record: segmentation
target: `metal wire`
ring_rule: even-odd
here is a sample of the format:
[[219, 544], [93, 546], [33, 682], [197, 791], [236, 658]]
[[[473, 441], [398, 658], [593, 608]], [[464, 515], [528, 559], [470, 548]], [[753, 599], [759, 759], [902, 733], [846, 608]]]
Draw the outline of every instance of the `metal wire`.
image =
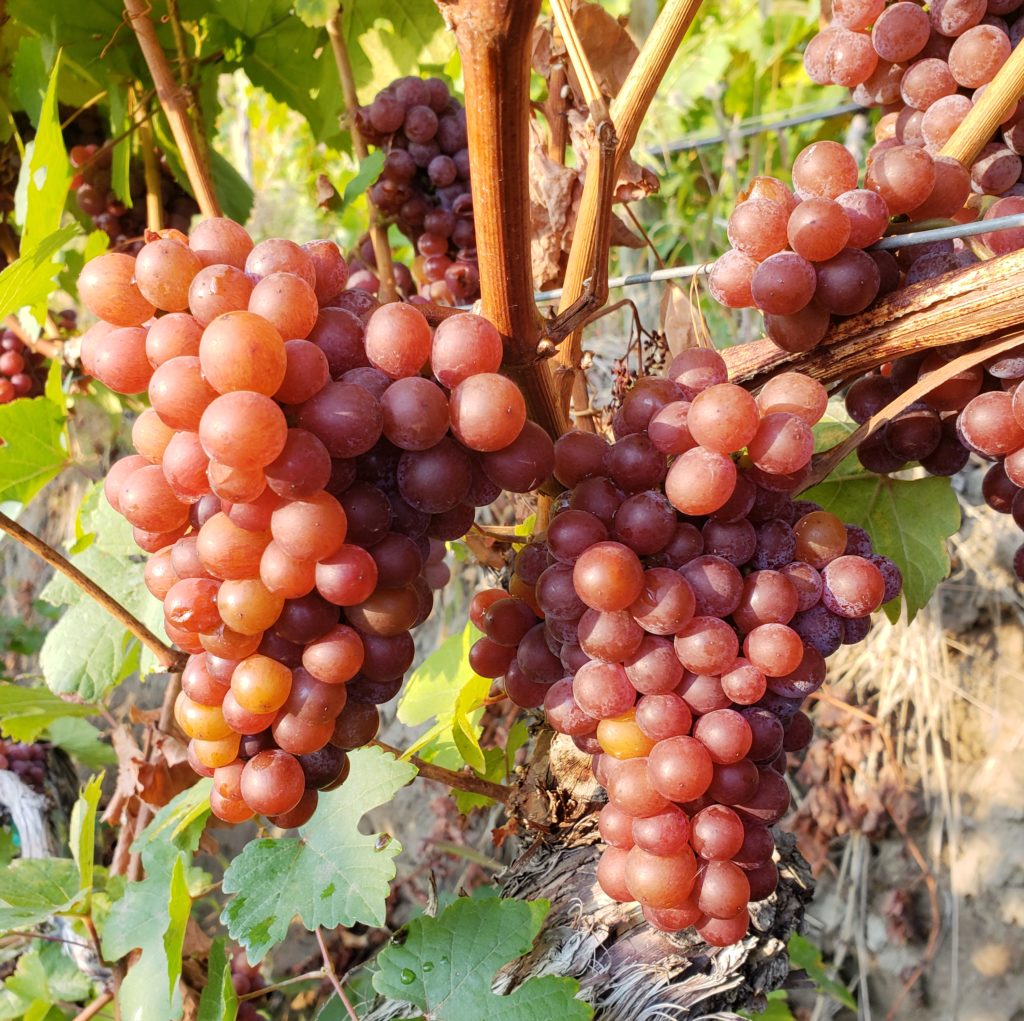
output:
[[1024, 214], [1015, 214], [986, 220], [982, 220], [905, 234], [896, 234], [886, 237], [871, 247], [874, 250], [891, 250], [925, 244], [935, 241], [949, 240], [1009, 229], [1024, 227]]
[[718, 145], [732, 139], [767, 133], [816, 121], [829, 119], [867, 111], [856, 103], [849, 103], [826, 110], [814, 110], [773, 121], [757, 119], [740, 123], [733, 131], [711, 135], [692, 135], [661, 145], [647, 147], [644, 152], [649, 155], [669, 155]]

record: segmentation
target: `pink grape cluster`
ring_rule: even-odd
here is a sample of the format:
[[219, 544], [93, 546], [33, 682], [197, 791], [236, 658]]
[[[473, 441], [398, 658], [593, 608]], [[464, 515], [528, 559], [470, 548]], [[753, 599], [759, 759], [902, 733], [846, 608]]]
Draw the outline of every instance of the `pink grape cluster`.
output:
[[[42, 392], [42, 382], [45, 375], [44, 356], [30, 350], [13, 330], [5, 329], [0, 332], [0, 404], [5, 404], [20, 397], [35, 396]], [[69, 323], [62, 312], [61, 324]], [[70, 323], [73, 329], [73, 319]]]
[[[384, 217], [395, 220], [400, 230], [415, 244], [418, 253], [412, 271], [422, 282], [419, 295], [433, 302], [463, 305], [479, 297], [479, 272], [477, 266], [466, 117], [464, 111], [441, 79], [410, 76], [397, 80], [377, 94], [370, 104], [358, 110], [357, 123], [366, 140], [387, 151], [380, 178], [370, 187], [369, 195]], [[374, 265], [372, 249], [361, 245], [360, 253], [367, 264]]]
[[826, 410], [825, 388], [806, 376], [787, 372], [768, 382], [756, 397], [728, 381], [725, 363], [715, 351], [694, 348], [676, 356], [664, 378], [642, 377], [628, 393], [615, 420], [615, 441], [585, 432], [571, 432], [555, 442], [555, 477], [568, 488], [556, 502], [547, 532], [517, 553], [509, 591], [493, 589], [475, 595], [470, 617], [485, 635], [473, 645], [469, 661], [482, 676], [501, 678], [508, 697], [522, 707], [543, 707], [547, 723], [593, 757], [594, 774], [609, 795], [598, 822], [605, 843], [596, 878], [613, 900], [640, 903], [647, 921], [666, 932], [693, 927], [711, 945], [729, 945], [748, 932], [747, 904], [769, 896], [778, 880], [771, 827], [788, 809], [787, 756], [810, 742], [812, 726], [800, 706], [825, 681], [826, 656], [867, 636], [872, 612], [902, 591], [901, 573], [891, 561], [874, 553], [867, 533], [792, 495], [805, 479], [813, 448], [812, 427]]
[[79, 296], [100, 321], [82, 338], [82, 363], [91, 374], [118, 393], [147, 393], [150, 405], [133, 423], [135, 453], [113, 464], [104, 483], [107, 500], [133, 527], [136, 542], [147, 552], [146, 585], [163, 604], [166, 635], [189, 655], [175, 712], [197, 772], [213, 776], [212, 811], [228, 823], [263, 814], [282, 826], [300, 825], [315, 809], [318, 791], [338, 785], [347, 773], [346, 752], [374, 738], [380, 705], [396, 696], [415, 651], [410, 631], [428, 618], [435, 590], [448, 581], [444, 542], [462, 536], [473, 525], [475, 508], [489, 504], [503, 491], [530, 492], [552, 472], [553, 446], [545, 431], [527, 420], [524, 398], [515, 383], [498, 373], [503, 351], [500, 334], [479, 315], [455, 314], [433, 331], [417, 307], [401, 303], [381, 305], [362, 289], [346, 289], [348, 265], [333, 242], [253, 241], [237, 222], [216, 217], [199, 223], [188, 238], [174, 231], [151, 236], [137, 256], [113, 253], [90, 260], [79, 277]]
[[[813, 82], [850, 86], [855, 102], [885, 111], [875, 127], [875, 144], [867, 154], [868, 171], [903, 201], [890, 203], [892, 214], [906, 213], [911, 221], [950, 216], [964, 222], [976, 219], [983, 208], [986, 220], [1024, 211], [1024, 104], [1011, 102], [999, 127], [968, 169], [940, 153], [1024, 36], [1024, 19], [1019, 18], [1020, 0], [940, 0], [925, 7], [905, 0], [843, 0], [833, 6], [833, 22], [809, 42], [804, 57], [805, 68]], [[959, 268], [965, 251], [947, 242], [926, 251], [907, 250], [908, 260], [930, 255], [929, 263], [917, 269], [910, 283]], [[997, 256], [1024, 247], [1024, 228], [984, 234], [983, 239]], [[973, 201], [964, 208], [970, 195], [1000, 197], [986, 208]]]
[[793, 168], [793, 192], [779, 179], [758, 176], [729, 217], [728, 234], [732, 247], [715, 262], [709, 277], [711, 296], [728, 308], [756, 307], [764, 313], [766, 334], [782, 349], [793, 352], [813, 349], [824, 337], [833, 316], [848, 316], [864, 310], [884, 290], [891, 290], [899, 280], [895, 261], [889, 253], [863, 251], [882, 236], [892, 214], [888, 190], [869, 171], [864, 188], [858, 187], [859, 171], [853, 155], [839, 143], [824, 141], [807, 146], [796, 158]]

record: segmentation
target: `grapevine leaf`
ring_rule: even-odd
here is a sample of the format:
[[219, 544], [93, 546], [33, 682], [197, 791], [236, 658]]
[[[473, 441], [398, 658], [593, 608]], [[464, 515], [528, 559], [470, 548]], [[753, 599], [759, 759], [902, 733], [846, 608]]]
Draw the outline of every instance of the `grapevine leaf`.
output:
[[594, 1016], [591, 1006], [575, 998], [580, 986], [574, 979], [549, 976], [527, 980], [507, 995], [497, 995], [491, 990], [496, 970], [530, 950], [550, 908], [548, 900], [529, 901], [459, 898], [435, 918], [419, 917], [404, 928], [404, 940], [388, 944], [378, 955], [379, 970], [373, 978], [376, 991], [395, 1000], [411, 1003], [429, 1016], [447, 1021], [476, 1021], [483, 1016], [492, 1021], [545, 1021], [556, 1016], [560, 1021], [584, 1021]]
[[168, 1021], [180, 1017], [181, 997], [178, 985], [182, 965], [181, 954], [185, 928], [191, 907], [185, 873], [191, 855], [166, 842], [156, 842], [146, 847], [141, 854], [146, 876], [142, 881], [128, 884], [122, 897], [113, 904], [103, 923], [101, 937], [104, 959], [115, 962], [137, 948], [143, 952], [121, 985], [118, 999], [124, 1021]]
[[4, 440], [0, 451], [0, 501], [15, 501], [25, 505], [69, 463], [66, 434], [66, 413], [63, 402], [58, 404], [46, 395], [34, 398], [22, 398], [0, 406], [0, 436]]
[[75, 903], [79, 892], [79, 871], [73, 860], [58, 858], [18, 859], [0, 873], [0, 931], [34, 927], [55, 914], [70, 910]]
[[[44, 306], [47, 299], [54, 289], [54, 278], [59, 268], [53, 257], [81, 230], [77, 224], [70, 224], [42, 239], [32, 250], [22, 245], [22, 255], [0, 273], [0, 319], [25, 307]], [[10, 407], [19, 402], [13, 402], [4, 408]]]
[[38, 124], [47, 88], [48, 76], [45, 62], [43, 57], [41, 40], [35, 36], [23, 36], [19, 41], [11, 67], [10, 86], [11, 92], [34, 125]]
[[0, 869], [6, 868], [15, 857], [18, 850], [18, 844], [14, 833], [8, 828], [0, 827]]
[[840, 1004], [856, 1012], [857, 1008], [856, 1000], [845, 986], [830, 977], [823, 961], [821, 949], [799, 934], [794, 934], [789, 941], [787, 950], [792, 966], [805, 970], [818, 989]]
[[[50, 1020], [49, 1007], [56, 1002], [72, 1003], [86, 999], [91, 995], [92, 985], [88, 977], [81, 972], [59, 943], [45, 943], [41, 941], [20, 956], [14, 971], [3, 984], [0, 994], [0, 1019], [40, 1017]], [[53, 1011], [53, 1018], [63, 1021], [65, 1014]]]
[[102, 742], [100, 731], [86, 720], [76, 717], [65, 717], [54, 721], [43, 732], [44, 739], [60, 747], [80, 764], [88, 768], [97, 768], [116, 764], [117, 758], [111, 746]]
[[433, 718], [434, 724], [416, 740], [406, 754], [418, 754], [425, 760], [456, 769], [467, 763], [481, 776], [487, 771], [487, 761], [479, 742], [481, 705], [490, 690], [490, 682], [477, 676], [469, 666], [468, 655], [470, 647], [480, 634], [470, 622], [462, 632], [451, 636], [421, 664], [409, 679], [397, 711], [398, 719], [407, 726], [415, 727]]
[[[935, 588], [948, 574], [950, 567], [947, 539], [961, 526], [961, 510], [949, 478], [933, 477], [903, 480], [864, 471], [855, 454], [847, 458], [827, 480], [804, 494], [805, 498], [816, 502], [845, 522], [863, 527], [871, 537], [875, 551], [894, 560], [903, 575], [903, 595], [910, 620], [926, 604]], [[891, 621], [898, 619], [900, 611], [899, 600], [894, 600], [884, 608]]]
[[398, 841], [379, 834], [363, 834], [358, 827], [364, 813], [391, 800], [397, 791], [416, 775], [416, 767], [372, 747], [350, 753], [351, 775], [337, 791], [322, 794], [314, 817], [299, 829], [300, 838], [252, 840], [233, 860], [223, 876], [223, 891], [234, 895], [220, 916], [230, 935], [245, 947], [250, 962], [260, 961], [271, 947], [285, 938], [292, 919], [297, 916], [308, 929], [358, 924], [383, 925], [389, 884], [397, 872], [393, 860], [402, 850]]
[[179, 850], [192, 851], [196, 849], [209, 812], [209, 796], [212, 786], [212, 779], [200, 777], [194, 785], [179, 793], [157, 812], [155, 816], [133, 843], [133, 850], [139, 853], [159, 842], [170, 843]]
[[454, 36], [446, 30], [440, 14], [432, 0], [380, 0], [372, 4], [345, 4], [343, 15], [343, 31], [350, 56], [354, 76], [362, 101], [369, 101], [375, 93], [406, 73], [409, 67], [425, 65], [444, 66], [454, 48]]
[[209, 951], [207, 984], [203, 990], [199, 1001], [197, 1021], [235, 1021], [239, 1001], [234, 989], [223, 936], [213, 941]]
[[[74, 694], [87, 699], [97, 700], [136, 669], [144, 676], [160, 669], [150, 653], [140, 659], [139, 646], [119, 622], [68, 579], [58, 575], [53, 578], [41, 592], [41, 598], [56, 606], [67, 606], [61, 618], [46, 636], [40, 657], [43, 676], [49, 688], [59, 694]], [[125, 568], [130, 565], [126, 525], [103, 500], [92, 502], [88, 521], [83, 514], [83, 526], [97, 533], [94, 542], [80, 553], [71, 555], [71, 562], [157, 634], [162, 628], [161, 604], [146, 590], [141, 570]]]
[[130, 170], [131, 148], [131, 136], [129, 132], [131, 125], [131, 120], [127, 107], [128, 81], [112, 81], [111, 86], [108, 90], [111, 137], [122, 139], [111, 150], [111, 187], [117, 197], [126, 207], [131, 208], [133, 204], [131, 193]]
[[[61, 130], [57, 99], [57, 88], [62, 60], [58, 51], [49, 79], [39, 118], [38, 128], [32, 143], [27, 147], [17, 191], [24, 202], [22, 210], [15, 210], [22, 227], [21, 243], [25, 251], [32, 250], [59, 228], [68, 190], [71, 172]], [[43, 307], [36, 316], [40, 322], [46, 311]]]
[[346, 184], [343, 192], [341, 205], [338, 211], [343, 210], [366, 192], [379, 175], [384, 163], [386, 153], [384, 149], [377, 149], [360, 162], [358, 171]]
[[308, 27], [324, 27], [337, 13], [339, 6], [339, 0], [296, 0], [294, 7], [295, 13]]
[[80, 718], [96, 714], [99, 708], [94, 705], [69, 703], [59, 698], [44, 688], [38, 687], [25, 687], [7, 682], [0, 682], [0, 735], [24, 743], [32, 743], [58, 720], [75, 717]]
[[72, 856], [78, 867], [80, 878], [80, 891], [85, 892], [91, 890], [93, 883], [97, 809], [102, 790], [103, 774], [90, 778], [72, 809], [70, 824], [69, 842]]

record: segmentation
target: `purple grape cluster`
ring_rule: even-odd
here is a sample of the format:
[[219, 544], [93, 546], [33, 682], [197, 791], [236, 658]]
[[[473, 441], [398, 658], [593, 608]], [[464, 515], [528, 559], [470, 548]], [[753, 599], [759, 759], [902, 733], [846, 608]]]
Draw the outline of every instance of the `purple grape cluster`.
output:
[[[368, 143], [387, 150], [381, 175], [368, 192], [377, 209], [415, 243], [418, 254], [412, 269], [421, 282], [420, 296], [437, 303], [462, 304], [475, 300], [479, 294], [479, 275], [476, 254], [467, 129], [465, 112], [441, 79], [410, 76], [393, 82], [357, 113], [357, 126]], [[372, 250], [360, 249], [365, 261], [373, 267]]]

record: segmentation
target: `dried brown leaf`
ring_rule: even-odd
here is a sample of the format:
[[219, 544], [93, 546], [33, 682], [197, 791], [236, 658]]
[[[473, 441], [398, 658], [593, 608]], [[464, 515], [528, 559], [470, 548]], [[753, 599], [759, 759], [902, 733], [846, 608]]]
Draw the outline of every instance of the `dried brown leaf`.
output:
[[602, 93], [609, 97], [617, 95], [639, 53], [638, 47], [627, 31], [625, 18], [617, 19], [604, 10], [600, 4], [583, 0], [573, 0], [571, 7], [571, 16], [582, 45]]
[[681, 288], [670, 283], [663, 292], [660, 305], [660, 328], [665, 337], [669, 352], [672, 357], [687, 349], [697, 346], [697, 336], [694, 326], [693, 312], [688, 293]]
[[139, 766], [143, 761], [142, 751], [131, 732], [125, 725], [119, 725], [110, 732], [111, 742], [117, 758], [118, 769], [115, 790], [102, 817], [103, 822], [113, 825], [120, 825], [122, 818], [125, 807], [138, 791]]

